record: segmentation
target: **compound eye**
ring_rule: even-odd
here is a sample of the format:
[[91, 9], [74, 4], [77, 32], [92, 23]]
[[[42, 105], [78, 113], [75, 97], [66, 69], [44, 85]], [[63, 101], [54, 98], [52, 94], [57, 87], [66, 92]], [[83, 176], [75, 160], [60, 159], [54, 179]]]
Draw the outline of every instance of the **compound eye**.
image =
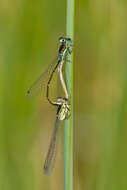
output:
[[63, 42], [63, 37], [60, 37], [59, 40], [59, 42]]

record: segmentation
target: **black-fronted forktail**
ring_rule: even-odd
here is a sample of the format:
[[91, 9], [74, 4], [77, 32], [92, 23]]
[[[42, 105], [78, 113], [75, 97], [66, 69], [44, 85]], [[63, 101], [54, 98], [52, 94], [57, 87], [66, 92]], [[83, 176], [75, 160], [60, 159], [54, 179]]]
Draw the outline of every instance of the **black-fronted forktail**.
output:
[[70, 38], [60, 37], [59, 40], [60, 44], [58, 52], [57, 61], [52, 62], [44, 73], [42, 73], [39, 77], [32, 85], [27, 92], [27, 96], [28, 98], [32, 98], [32, 97], [37, 95], [42, 91], [44, 86], [47, 84], [47, 91], [46, 95], [47, 99], [51, 105], [54, 102], [50, 101], [49, 96], [49, 87], [53, 76], [56, 70], [60, 65], [61, 64], [63, 64], [68, 54], [71, 54], [72, 50], [72, 40]]

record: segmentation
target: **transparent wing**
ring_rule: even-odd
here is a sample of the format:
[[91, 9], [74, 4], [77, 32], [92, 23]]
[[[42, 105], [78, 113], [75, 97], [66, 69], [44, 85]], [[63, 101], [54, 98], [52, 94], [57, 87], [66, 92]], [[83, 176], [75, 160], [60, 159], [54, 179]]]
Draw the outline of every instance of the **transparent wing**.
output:
[[53, 69], [55, 65], [56, 63], [57, 65], [57, 57], [48, 67], [46, 71], [39, 76], [38, 78], [31, 86], [27, 91], [27, 98], [29, 98], [29, 99], [34, 97], [40, 94], [44, 87]]
[[44, 168], [43, 171], [44, 169], [44, 174], [49, 175], [50, 175], [53, 169], [55, 163], [57, 148], [57, 146], [58, 142], [57, 144], [58, 138], [58, 125], [59, 121], [57, 117], [55, 123], [55, 124], [52, 135], [49, 147], [48, 152], [46, 156], [46, 159], [44, 164]]

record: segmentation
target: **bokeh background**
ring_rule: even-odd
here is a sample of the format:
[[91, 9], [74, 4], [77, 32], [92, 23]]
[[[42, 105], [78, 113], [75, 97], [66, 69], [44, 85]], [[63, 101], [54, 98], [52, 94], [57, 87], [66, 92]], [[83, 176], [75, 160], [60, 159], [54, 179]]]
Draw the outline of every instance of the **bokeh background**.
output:
[[[57, 54], [58, 44], [58, 36], [65, 35], [66, 27], [66, 2], [56, 0], [52, 1], [28, 0], [1, 0], [0, 3], [0, 190], [39, 190], [43, 189], [48, 190], [58, 190], [63, 189], [64, 184], [63, 175], [63, 127], [60, 128], [59, 146], [56, 165], [52, 175], [47, 177], [43, 173], [43, 165], [48, 147], [54, 121], [56, 110], [49, 105], [45, 98], [38, 98], [31, 100], [27, 100], [25, 96], [27, 90], [32, 83], [45, 69], [51, 62]], [[74, 53], [74, 190], [122, 190], [127, 189], [127, 120], [127, 20], [127, 2], [124, 0], [82, 0], [76, 1], [75, 10], [75, 30]], [[59, 95], [62, 91], [59, 87], [59, 82], [55, 81], [52, 88], [53, 94]]]

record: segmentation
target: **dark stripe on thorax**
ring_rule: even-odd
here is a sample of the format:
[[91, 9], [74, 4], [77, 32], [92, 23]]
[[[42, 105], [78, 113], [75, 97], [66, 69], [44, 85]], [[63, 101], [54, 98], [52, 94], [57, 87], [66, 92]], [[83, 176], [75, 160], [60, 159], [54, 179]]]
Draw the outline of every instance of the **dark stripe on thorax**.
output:
[[64, 51], [66, 47], [66, 45], [64, 44], [62, 44], [59, 49], [59, 53], [61, 56]]

